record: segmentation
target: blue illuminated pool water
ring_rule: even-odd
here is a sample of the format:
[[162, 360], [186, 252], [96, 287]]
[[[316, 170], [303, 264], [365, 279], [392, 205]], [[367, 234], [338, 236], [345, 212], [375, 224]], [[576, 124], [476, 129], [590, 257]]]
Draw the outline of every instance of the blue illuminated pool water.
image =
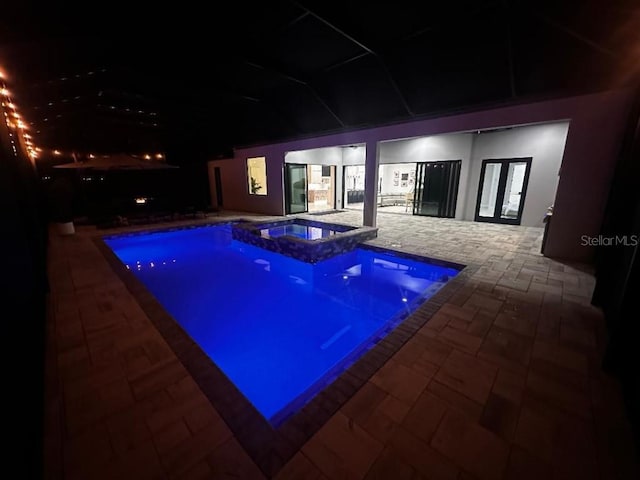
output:
[[208, 226], [172, 231], [105, 238], [105, 242], [258, 410], [268, 421], [277, 422], [304, 404], [330, 379], [351, 363], [396, 322], [458, 273], [456, 269], [442, 267], [360, 248], [315, 264], [306, 263], [233, 240], [228, 226]]
[[325, 238], [335, 235], [338, 232], [330, 229], [307, 225], [293, 223], [291, 224], [281, 225], [263, 229], [260, 230], [262, 237], [267, 237], [274, 238], [286, 235], [288, 235], [310, 240]]

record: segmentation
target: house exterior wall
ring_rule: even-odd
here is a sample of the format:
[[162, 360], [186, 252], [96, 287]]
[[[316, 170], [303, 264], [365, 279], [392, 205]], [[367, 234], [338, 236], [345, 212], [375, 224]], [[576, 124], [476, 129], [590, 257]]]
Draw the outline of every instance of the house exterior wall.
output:
[[343, 161], [343, 147], [328, 147], [326, 148], [287, 152], [285, 155], [285, 162], [288, 163], [308, 164], [323, 165], [342, 165]]
[[[613, 90], [593, 94], [514, 105], [351, 131], [266, 145], [235, 149], [233, 160], [212, 161], [221, 167], [224, 185], [224, 203], [226, 209], [280, 215], [284, 213], [283, 179], [283, 165], [286, 152], [344, 145], [368, 144], [370, 148], [384, 141], [452, 133], [468, 133], [480, 130], [562, 121], [570, 121], [554, 205], [554, 214], [549, 229], [545, 255], [588, 262], [593, 254], [593, 247], [583, 246], [581, 240], [582, 235], [594, 236], [598, 234], [619, 149], [631, 103], [632, 94], [631, 90]], [[253, 196], [248, 193], [246, 173], [246, 159], [253, 156], [265, 156], [267, 160], [268, 196]], [[377, 176], [371, 169], [377, 169], [378, 162], [367, 162], [367, 173]], [[371, 212], [365, 212], [365, 219], [371, 218]], [[374, 209], [375, 205], [370, 204], [364, 208]]]
[[[284, 150], [279, 145], [243, 149], [234, 151], [234, 158], [212, 161], [208, 162], [209, 179], [211, 195], [215, 195], [215, 184], [213, 170], [216, 166], [220, 168], [223, 190], [223, 201], [225, 210], [273, 215], [284, 215], [284, 207], [283, 178]], [[267, 183], [267, 195], [253, 195], [249, 193], [249, 183], [247, 169], [247, 158], [262, 156], [266, 157]]]
[[542, 227], [545, 213], [554, 200], [569, 126], [568, 122], [524, 126], [504, 131], [481, 133], [475, 137], [470, 164], [471, 168], [464, 220], [474, 220], [480, 175], [483, 160], [531, 157], [531, 168], [521, 222], [523, 226]]
[[464, 216], [469, 179], [471, 155], [475, 134], [469, 133], [455, 133], [421, 137], [396, 141], [384, 142], [379, 144], [380, 158], [380, 165], [413, 162], [431, 162], [447, 160], [461, 160], [461, 168], [456, 208], [455, 219], [462, 220]]

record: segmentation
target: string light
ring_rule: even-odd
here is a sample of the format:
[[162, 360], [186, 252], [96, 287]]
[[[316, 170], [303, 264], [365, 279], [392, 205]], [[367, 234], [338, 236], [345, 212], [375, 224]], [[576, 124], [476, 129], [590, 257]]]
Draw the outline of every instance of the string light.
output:
[[[34, 151], [42, 153], [47, 153], [57, 156], [76, 156], [80, 158], [95, 159], [99, 157], [102, 158], [108, 158], [113, 155], [104, 154], [106, 155], [97, 155], [93, 153], [85, 153], [74, 151], [66, 151], [58, 149], [43, 149], [39, 147], [34, 147], [32, 143], [28, 139], [24, 142], [28, 145], [31, 146]], [[155, 159], [160, 160], [165, 158], [164, 153], [158, 153], [154, 154], [130, 154], [130, 156], [144, 159], [145, 160], [151, 160]]]
[[[11, 110], [11, 117], [15, 120], [10, 122], [10, 117], [6, 110], [3, 112], [5, 117], [5, 122], [9, 130], [9, 135], [13, 152], [18, 155], [17, 145], [21, 144], [32, 162], [35, 160], [39, 149], [33, 145], [32, 137], [24, 132], [28, 127], [22, 120], [22, 118], [18, 111], [16, 104], [10, 98], [10, 92], [3, 81], [6, 80], [6, 75], [0, 68], [0, 79], [2, 83], [0, 86], [0, 95], [5, 97], [2, 102], [2, 107], [6, 107]], [[18, 131], [11, 132], [16, 129]]]
[[[6, 76], [0, 68], [0, 80], [2, 80], [2, 84], [0, 84], [0, 94], [4, 97], [1, 103], [2, 107], [9, 108], [3, 112], [5, 117], [5, 122], [9, 130], [9, 135], [14, 153], [17, 155], [16, 143], [18, 139], [22, 139], [22, 145], [33, 162], [40, 153], [49, 153], [57, 157], [71, 155], [75, 160], [76, 155], [81, 155], [76, 152], [67, 154], [58, 149], [43, 149], [34, 145], [32, 136], [24, 131], [29, 128], [18, 111], [16, 104], [10, 98], [11, 94], [4, 83]], [[161, 153], [151, 154], [147, 154], [136, 155], [147, 160], [154, 158], [160, 160], [166, 157]], [[138, 111], [138, 113], [144, 113], [154, 116], [158, 114], [155, 112], [148, 112]], [[90, 159], [94, 159], [97, 157], [92, 153], [85, 155]], [[108, 158], [108, 155], [102, 155], [102, 157]], [[81, 97], [74, 97], [75, 101]], [[89, 72], [88, 75], [91, 75], [95, 72]], [[48, 122], [48, 117], [43, 120]], [[64, 99], [63, 102], [69, 101]], [[49, 105], [53, 105], [53, 101]], [[125, 110], [131, 111], [129, 108]], [[38, 129], [37, 133], [41, 133]]]

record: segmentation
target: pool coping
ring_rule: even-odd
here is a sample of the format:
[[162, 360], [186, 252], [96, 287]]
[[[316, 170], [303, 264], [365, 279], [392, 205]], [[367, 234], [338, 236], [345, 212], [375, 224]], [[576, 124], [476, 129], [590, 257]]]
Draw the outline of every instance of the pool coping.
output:
[[128, 270], [102, 238], [113, 236], [124, 236], [228, 224], [239, 220], [219, 220], [195, 225], [167, 226], [129, 232], [100, 233], [92, 236], [93, 242], [211, 403], [232, 431], [240, 444], [264, 474], [269, 478], [273, 477], [334, 414], [439, 310], [441, 306], [461, 288], [479, 267], [475, 264], [460, 264], [419, 255], [400, 249], [392, 249], [364, 243], [364, 248], [447, 266], [463, 266], [462, 270], [437, 292], [399, 322], [396, 326], [303, 407], [275, 428], [265, 419], [149, 291], [133, 272]]

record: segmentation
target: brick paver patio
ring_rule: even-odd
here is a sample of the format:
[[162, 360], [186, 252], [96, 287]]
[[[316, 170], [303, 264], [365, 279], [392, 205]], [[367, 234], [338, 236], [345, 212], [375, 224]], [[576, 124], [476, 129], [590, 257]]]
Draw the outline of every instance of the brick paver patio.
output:
[[[601, 314], [588, 303], [595, 282], [588, 267], [550, 260], [539, 254], [542, 229], [496, 225], [379, 213], [379, 235], [373, 244], [477, 266], [471, 278], [316, 432], [275, 476], [279, 479], [405, 478], [450, 479], [640, 479], [634, 459], [631, 436], [617, 382], [603, 374], [600, 365], [606, 334]], [[91, 239], [94, 235], [112, 233], [81, 226], [73, 236], [50, 235], [50, 291], [48, 329], [45, 458], [48, 479], [265, 478], [260, 470]], [[309, 218], [359, 225], [361, 217], [356, 211]]]

